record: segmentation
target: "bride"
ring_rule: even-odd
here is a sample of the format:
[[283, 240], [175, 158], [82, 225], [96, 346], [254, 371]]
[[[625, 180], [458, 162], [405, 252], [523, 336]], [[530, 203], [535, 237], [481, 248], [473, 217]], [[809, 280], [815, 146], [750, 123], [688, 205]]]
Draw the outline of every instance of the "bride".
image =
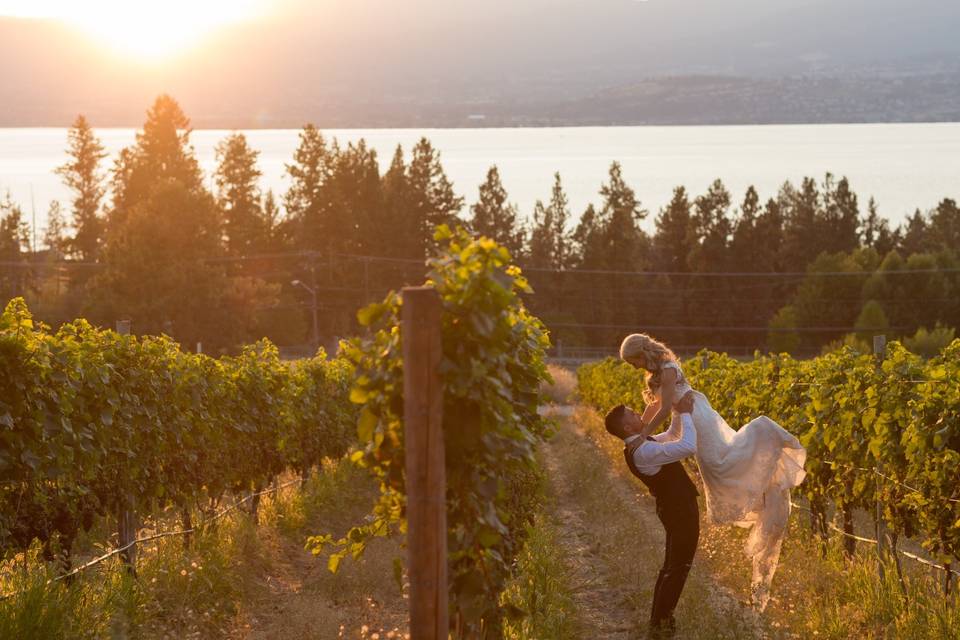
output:
[[[717, 524], [731, 523], [751, 530], [744, 549], [753, 566], [751, 592], [753, 604], [762, 611], [767, 606], [771, 582], [776, 569], [790, 513], [790, 489], [800, 484], [804, 477], [805, 450], [796, 438], [767, 416], [759, 416], [735, 432], [713, 408], [705, 395], [696, 391], [692, 418], [697, 434], [696, 458], [704, 486], [708, 521]], [[677, 358], [669, 348], [645, 334], [633, 334], [622, 340], [620, 358], [636, 368], [646, 370], [647, 388], [644, 395], [649, 404], [644, 414], [644, 437], [650, 434], [670, 416], [673, 405], [692, 389], [682, 371]]]

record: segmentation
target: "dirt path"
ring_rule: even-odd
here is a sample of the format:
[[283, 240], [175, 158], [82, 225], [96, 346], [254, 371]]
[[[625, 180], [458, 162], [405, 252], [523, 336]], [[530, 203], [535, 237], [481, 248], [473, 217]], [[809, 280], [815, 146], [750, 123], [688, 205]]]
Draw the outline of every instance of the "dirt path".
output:
[[553, 507], [551, 515], [556, 522], [562, 534], [561, 551], [571, 572], [573, 597], [580, 616], [587, 626], [604, 638], [617, 639], [634, 637], [635, 625], [625, 608], [619, 605], [614, 585], [610, 583], [601, 568], [601, 564], [597, 556], [598, 542], [583, 522], [580, 511], [570, 499], [568, 472], [557, 462], [552, 449], [548, 444], [545, 458], [552, 489], [558, 500]]
[[[239, 613], [230, 637], [237, 640], [330, 640], [342, 638], [379, 639], [401, 639], [407, 636], [407, 602], [393, 579], [393, 559], [404, 552], [396, 539], [382, 538], [373, 540], [361, 560], [343, 560], [337, 575], [328, 572], [326, 556], [316, 557], [304, 548], [305, 536], [320, 532], [331, 532], [340, 536], [350, 524], [360, 520], [370, 502], [369, 491], [357, 489], [348, 483], [338, 483], [327, 490], [336, 498], [313, 495], [319, 509], [312, 512], [304, 524], [293, 531], [277, 526], [276, 522], [260, 525], [250, 556], [255, 558], [246, 577]], [[297, 499], [311, 500], [309, 492]]]

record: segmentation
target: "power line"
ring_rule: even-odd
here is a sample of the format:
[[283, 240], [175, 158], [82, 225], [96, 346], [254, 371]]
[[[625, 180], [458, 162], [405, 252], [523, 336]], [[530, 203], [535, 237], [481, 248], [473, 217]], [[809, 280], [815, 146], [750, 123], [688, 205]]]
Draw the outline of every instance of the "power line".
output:
[[[838, 332], [847, 333], [864, 332], [897, 331], [903, 329], [899, 327], [885, 327], [879, 328], [859, 327], [798, 327], [794, 328], [761, 326], [757, 327], [701, 326], [661, 325], [643, 325], [644, 330], [657, 331], [709, 331], [739, 332], [804, 333], [833, 333]], [[639, 324], [606, 324], [548, 323], [548, 329], [563, 328], [624, 329], [636, 329]]]
[[[559, 275], [610, 275], [646, 277], [711, 278], [784, 278], [804, 279], [808, 277], [860, 277], [929, 274], [951, 274], [960, 273], [960, 268], [907, 269], [886, 271], [865, 271], [861, 272], [839, 271], [746, 272], [742, 271], [707, 272], [661, 271], [590, 269], [564, 269], [560, 270], [538, 267], [521, 267], [524, 273], [545, 273]], [[220, 256], [203, 259], [209, 263], [219, 263], [242, 262], [256, 260], [298, 258], [317, 259], [323, 257], [330, 257], [373, 262], [381, 262], [416, 265], [426, 267], [426, 259], [405, 258], [334, 252], [330, 253], [310, 250], [278, 252], [237, 256]], [[44, 263], [51, 266], [104, 266], [103, 263], [88, 262], [59, 261]], [[1, 266], [23, 266], [24, 263], [15, 261], [0, 262]]]
[[804, 278], [812, 276], [817, 277], [868, 277], [876, 275], [905, 275], [931, 273], [960, 273], [960, 268], [926, 269], [910, 269], [891, 271], [852, 272], [844, 271], [800, 272], [698, 272], [652, 271], [630, 271], [583, 269], [554, 270], [541, 268], [528, 268], [522, 270], [526, 272], [572, 273], [585, 274], [635, 276], [700, 277], [778, 277]]

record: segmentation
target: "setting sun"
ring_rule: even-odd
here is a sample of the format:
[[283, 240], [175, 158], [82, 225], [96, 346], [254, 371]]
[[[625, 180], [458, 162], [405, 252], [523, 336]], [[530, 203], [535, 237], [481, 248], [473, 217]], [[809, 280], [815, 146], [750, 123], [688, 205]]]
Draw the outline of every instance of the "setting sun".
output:
[[8, 7], [0, 0], [0, 9], [9, 9], [3, 13], [28, 17], [59, 19], [77, 27], [102, 46], [119, 54], [132, 55], [148, 60], [159, 60], [182, 52], [192, 46], [199, 44], [205, 36], [224, 26], [252, 18], [261, 11], [267, 0], [167, 0], [163, 2], [132, 2], [128, 0], [93, 0], [81, 3], [70, 0], [49, 0], [31, 3], [28, 7]]

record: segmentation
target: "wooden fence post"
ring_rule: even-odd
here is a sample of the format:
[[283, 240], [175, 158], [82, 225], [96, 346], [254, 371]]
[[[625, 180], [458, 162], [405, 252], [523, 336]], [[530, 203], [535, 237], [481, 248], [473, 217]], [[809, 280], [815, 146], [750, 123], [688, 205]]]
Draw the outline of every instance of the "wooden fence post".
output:
[[401, 325], [403, 353], [405, 448], [408, 536], [408, 561], [410, 585], [410, 628], [412, 640], [445, 640], [448, 636], [447, 536], [445, 493], [445, 459], [442, 425], [443, 388], [439, 370], [442, 354], [441, 329], [441, 302], [437, 291], [427, 287], [409, 287], [402, 290], [402, 312]]

